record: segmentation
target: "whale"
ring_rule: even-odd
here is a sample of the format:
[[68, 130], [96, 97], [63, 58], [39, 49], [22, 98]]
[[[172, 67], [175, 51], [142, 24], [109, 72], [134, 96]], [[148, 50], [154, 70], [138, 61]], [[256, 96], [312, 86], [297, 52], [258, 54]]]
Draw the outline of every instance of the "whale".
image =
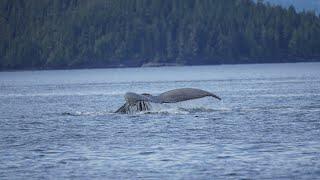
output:
[[156, 103], [160, 104], [169, 103], [174, 103], [196, 99], [207, 97], [212, 97], [216, 99], [221, 100], [221, 98], [214, 94], [210, 92], [201, 89], [191, 88], [178, 88], [180, 89], [175, 89], [161, 93], [161, 94], [155, 96], [148, 93], [144, 93], [140, 94], [132, 92], [128, 92], [124, 94], [125, 103], [119, 109], [115, 111], [115, 113], [126, 114], [128, 114], [136, 112], [147, 111], [151, 110], [151, 103]]

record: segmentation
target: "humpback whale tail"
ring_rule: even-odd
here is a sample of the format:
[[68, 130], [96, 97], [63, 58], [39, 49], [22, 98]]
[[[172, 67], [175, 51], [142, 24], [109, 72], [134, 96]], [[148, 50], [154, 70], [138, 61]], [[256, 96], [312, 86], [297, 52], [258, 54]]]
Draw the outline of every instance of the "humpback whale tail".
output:
[[190, 88], [182, 88], [180, 89], [176, 89], [165, 92], [159, 95], [158, 97], [161, 101], [163, 103], [173, 103], [190, 100], [192, 99], [196, 99], [205, 97], [210, 96], [215, 98], [221, 100], [221, 98], [212, 93], [200, 89]]
[[115, 112], [115, 113], [126, 114], [132, 113], [135, 112], [147, 111], [151, 109], [151, 104], [149, 102], [143, 101], [140, 101], [136, 102], [136, 104], [131, 104], [127, 103], [127, 102], [123, 105], [116, 111]]
[[200, 89], [190, 88], [183, 88], [179, 89], [176, 89], [172, 90], [162, 93], [157, 96], [154, 96], [150, 94], [145, 93], [141, 94], [137, 94], [132, 92], [126, 92], [125, 97], [126, 103], [117, 110], [116, 113], [129, 113], [143, 111], [147, 111], [151, 109], [151, 104], [149, 103], [175, 103], [179, 102], [184, 101], [201, 98], [210, 96], [215, 98], [219, 100], [221, 100], [221, 98], [214, 94]]

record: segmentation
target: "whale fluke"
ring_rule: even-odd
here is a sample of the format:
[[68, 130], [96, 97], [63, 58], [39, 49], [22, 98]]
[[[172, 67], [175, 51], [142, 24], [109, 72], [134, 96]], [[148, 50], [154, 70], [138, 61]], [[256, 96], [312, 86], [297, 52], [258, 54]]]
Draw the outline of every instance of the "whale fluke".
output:
[[221, 98], [212, 93], [200, 89], [190, 88], [183, 88], [179, 89], [176, 89], [165, 92], [159, 95], [158, 97], [161, 101], [161, 103], [174, 103], [184, 101], [201, 98], [209, 96], [216, 98], [220, 100], [221, 100]]
[[117, 110], [116, 113], [129, 113], [142, 111], [146, 111], [151, 109], [151, 104], [149, 103], [175, 103], [179, 102], [184, 101], [201, 98], [210, 96], [215, 98], [221, 100], [221, 98], [214, 94], [210, 92], [199, 89], [191, 88], [182, 88], [180, 89], [176, 89], [165, 92], [158, 95], [159, 96], [154, 96], [150, 94], [145, 93], [141, 94], [139, 94], [131, 92], [127, 92], [124, 97], [125, 97], [126, 103]]

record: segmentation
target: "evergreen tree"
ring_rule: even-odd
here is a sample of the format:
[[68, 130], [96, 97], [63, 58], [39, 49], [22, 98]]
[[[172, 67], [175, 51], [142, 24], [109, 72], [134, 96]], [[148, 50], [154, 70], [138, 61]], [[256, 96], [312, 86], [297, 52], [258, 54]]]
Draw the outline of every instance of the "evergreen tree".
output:
[[121, 65], [138, 66], [148, 62], [165, 62], [187, 64], [253, 63], [276, 62], [314, 61], [320, 59], [320, 17], [311, 12], [296, 12], [293, 6], [286, 8], [266, 4], [261, 0], [254, 2], [250, 0], [122, 0], [94, 0], [90, 1], [68, 0], [0, 0], [0, 69], [51, 68], [100, 67]]

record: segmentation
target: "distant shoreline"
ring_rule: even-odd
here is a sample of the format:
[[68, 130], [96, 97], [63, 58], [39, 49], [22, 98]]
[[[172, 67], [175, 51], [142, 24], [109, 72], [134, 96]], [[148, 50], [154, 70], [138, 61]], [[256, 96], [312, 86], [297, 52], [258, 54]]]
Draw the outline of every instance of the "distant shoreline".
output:
[[136, 66], [126, 66], [121, 64], [119, 65], [99, 66], [83, 66], [71, 68], [70, 67], [66, 68], [32, 68], [12, 69], [0, 69], [0, 72], [11, 72], [30, 71], [39, 71], [58, 70], [74, 70], [93, 69], [108, 69], [135, 68], [148, 68], [167, 67], [179, 67], [198, 66], [211, 66], [230, 65], [247, 65], [262, 64], [260, 65], [267, 64], [288, 64], [307, 63], [320, 63], [320, 60], [313, 60], [315, 61], [306, 60], [306, 61], [286, 62], [273, 62], [267, 63], [269, 62], [255, 63], [234, 63], [214, 64], [187, 64], [167, 63], [154, 63], [156, 64], [151, 63], [146, 65]]
[[196, 65], [236, 64], [261, 63], [273, 63], [315, 61], [320, 61], [320, 17], [313, 12], [297, 12], [293, 6], [286, 8], [265, 3], [256, 0], [236, 1], [198, 1], [188, 0], [180, 1], [176, 0], [170, 1], [155, 0], [151, 1], [111, 0], [96, 0], [92, 1], [58, 1], [54, 3], [43, 1], [35, 4], [31, 1], [22, 2], [18, 1], [3, 1], [0, 5], [2, 11], [0, 17], [1, 34], [0, 39], [0, 71], [33, 70], [98, 68], [148, 67]]

